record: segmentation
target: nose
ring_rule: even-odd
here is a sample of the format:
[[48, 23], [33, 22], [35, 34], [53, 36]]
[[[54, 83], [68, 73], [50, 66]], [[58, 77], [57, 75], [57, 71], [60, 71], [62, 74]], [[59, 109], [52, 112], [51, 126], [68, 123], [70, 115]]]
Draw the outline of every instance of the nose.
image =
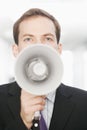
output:
[[39, 38], [36, 39], [36, 44], [37, 44], [40, 43], [38, 44], [42, 43], [42, 40]]
[[39, 44], [44, 42], [43, 38], [41, 36], [37, 36], [35, 40], [35, 43], [38, 44], [39, 42]]

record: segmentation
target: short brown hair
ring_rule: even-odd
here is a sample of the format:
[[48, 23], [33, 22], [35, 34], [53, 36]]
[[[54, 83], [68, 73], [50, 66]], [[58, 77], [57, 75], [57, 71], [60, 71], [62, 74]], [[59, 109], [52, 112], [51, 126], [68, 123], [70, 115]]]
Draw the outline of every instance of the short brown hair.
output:
[[51, 15], [47, 12], [41, 9], [35, 8], [33, 8], [29, 10], [24, 13], [15, 23], [13, 27], [13, 35], [15, 43], [18, 44], [18, 40], [19, 30], [19, 26], [22, 21], [30, 17], [35, 16], [43, 16], [49, 18], [54, 24], [56, 31], [57, 44], [58, 42], [59, 44], [60, 37], [60, 33], [61, 29], [59, 24], [57, 20]]

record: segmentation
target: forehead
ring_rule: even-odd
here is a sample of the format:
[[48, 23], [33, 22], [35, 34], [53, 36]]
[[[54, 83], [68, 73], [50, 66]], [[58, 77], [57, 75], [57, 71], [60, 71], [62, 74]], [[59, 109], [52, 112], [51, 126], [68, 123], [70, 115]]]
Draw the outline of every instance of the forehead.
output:
[[37, 34], [39, 31], [39, 33], [43, 31], [45, 34], [46, 31], [50, 32], [54, 32], [55, 34], [55, 26], [53, 22], [53, 21], [46, 17], [42, 16], [34, 16], [30, 17], [26, 19], [23, 20], [20, 24], [19, 28], [19, 32], [23, 31], [24, 33], [25, 31], [28, 32], [26, 31], [33, 33], [31, 32], [36, 32], [37, 30]]

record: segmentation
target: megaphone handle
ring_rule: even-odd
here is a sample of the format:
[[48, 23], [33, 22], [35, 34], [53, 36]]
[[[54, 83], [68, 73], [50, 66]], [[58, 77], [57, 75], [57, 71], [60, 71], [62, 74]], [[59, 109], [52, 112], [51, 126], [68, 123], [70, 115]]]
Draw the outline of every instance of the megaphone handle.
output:
[[35, 113], [33, 121], [33, 124], [32, 129], [35, 130], [40, 130], [39, 122], [41, 114], [40, 115], [40, 111], [39, 111], [35, 112]]
[[39, 120], [35, 120], [35, 118], [33, 121], [33, 125], [31, 130], [40, 130], [40, 127]]
[[39, 120], [41, 116], [40, 111], [36, 111], [34, 117], [35, 120]]

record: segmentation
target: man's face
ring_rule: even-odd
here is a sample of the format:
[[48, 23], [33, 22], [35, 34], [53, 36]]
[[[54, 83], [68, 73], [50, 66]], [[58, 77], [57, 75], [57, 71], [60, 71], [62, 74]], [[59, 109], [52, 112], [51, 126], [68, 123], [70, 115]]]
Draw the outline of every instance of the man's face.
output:
[[61, 45], [59, 44], [57, 44], [57, 40], [56, 35], [55, 27], [52, 21], [49, 19], [45, 17], [40, 16], [36, 17], [37, 16], [33, 17], [32, 17], [25, 20], [20, 23], [19, 30], [18, 45], [15, 44], [13, 48], [13, 53], [16, 55], [23, 49], [29, 45], [31, 44], [35, 44], [39, 43], [43, 44], [47, 44], [55, 48], [55, 49], [59, 49], [57, 50], [61, 51]]

